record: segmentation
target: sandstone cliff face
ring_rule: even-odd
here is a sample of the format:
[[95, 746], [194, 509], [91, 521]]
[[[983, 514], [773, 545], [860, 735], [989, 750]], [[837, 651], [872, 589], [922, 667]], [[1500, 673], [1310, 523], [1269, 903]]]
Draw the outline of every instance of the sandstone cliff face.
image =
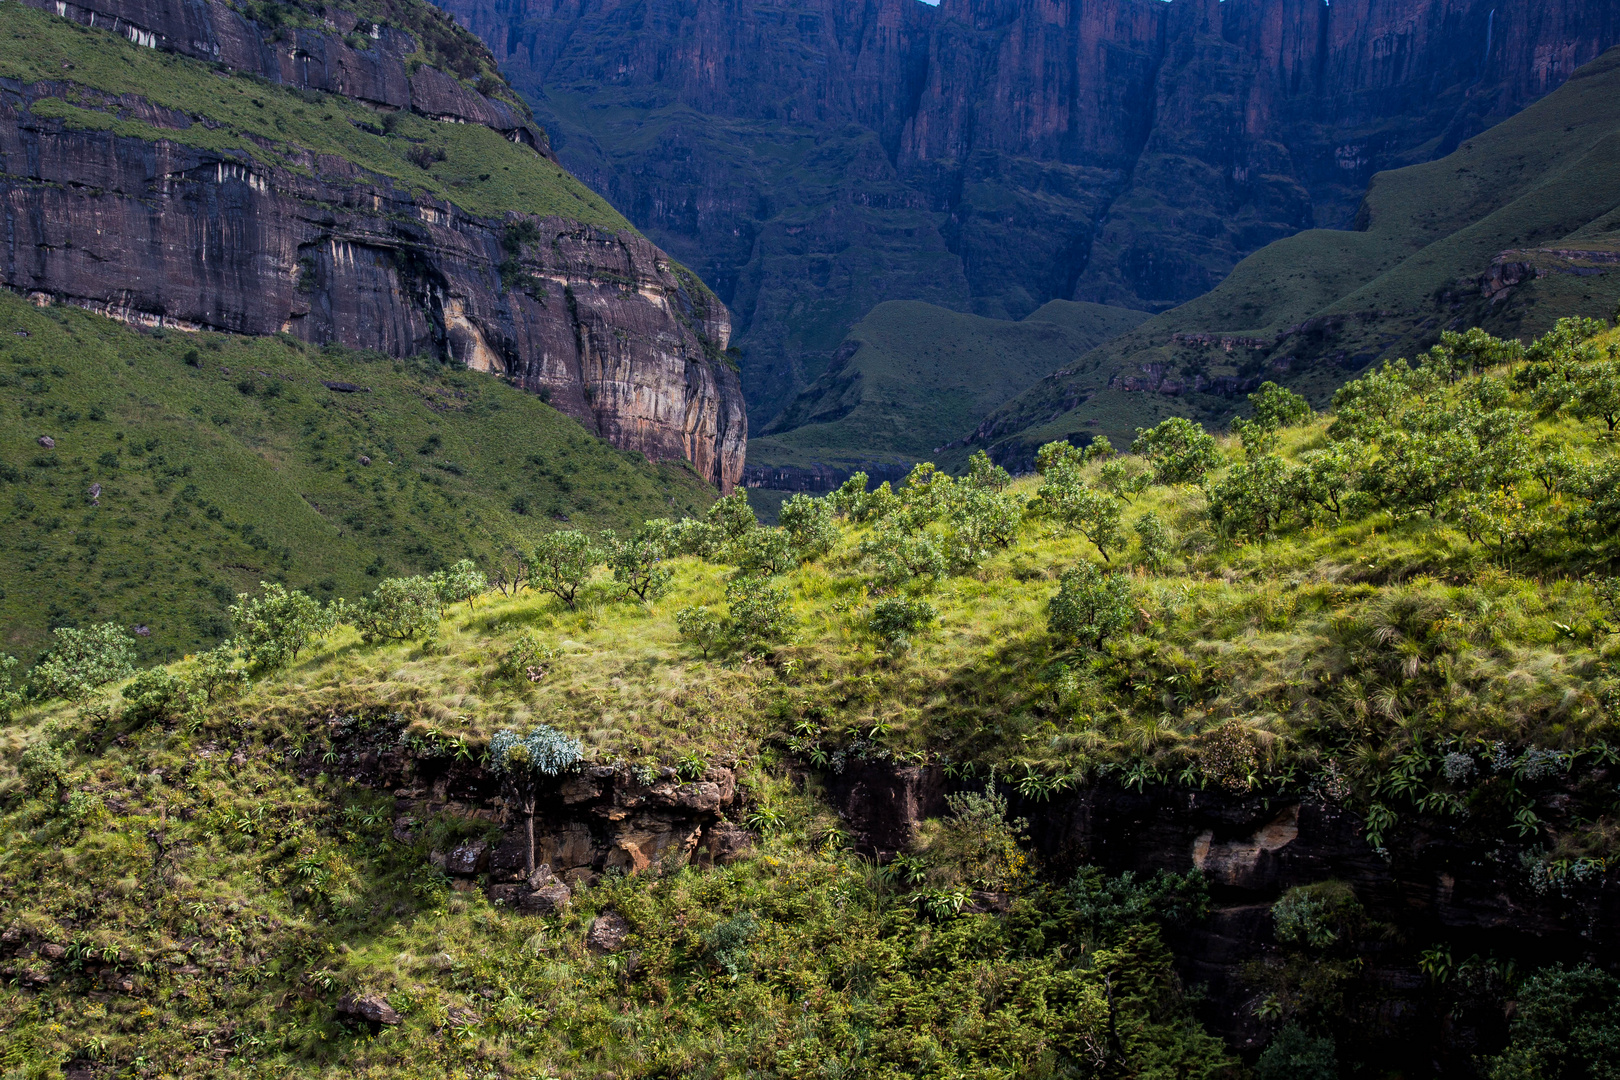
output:
[[[727, 312], [706, 288], [641, 236], [553, 216], [483, 217], [333, 155], [289, 150], [284, 166], [168, 140], [133, 137], [68, 125], [59, 115], [39, 115], [39, 103], [66, 101], [177, 133], [205, 120], [131, 95], [98, 95], [75, 83], [0, 81], [0, 198], [8, 219], [0, 282], [13, 290], [90, 308], [134, 323], [257, 334], [277, 333], [402, 356], [431, 353], [504, 376], [544, 397], [614, 444], [658, 460], [688, 460], [707, 479], [728, 491], [741, 475], [747, 423], [737, 374], [724, 357], [730, 330]], [[218, 62], [301, 88], [324, 90], [450, 122], [484, 124], [532, 151], [536, 168], [550, 149], [521, 106], [476, 91], [433, 67], [407, 68], [416, 41], [402, 30], [359, 26], [371, 49], [355, 49], [355, 18], [333, 10], [331, 31], [283, 30], [276, 38], [223, 4], [109, 0], [93, 8], [51, 4], [81, 22], [116, 30], [134, 42]], [[508, 226], [528, 221], [526, 240], [514, 245]]]
[[1502, 6], [1491, 0], [1173, 0], [1061, 0], [1035, 5], [1004, 0], [818, 0], [790, 5], [729, 0], [448, 0], [445, 6], [488, 42], [513, 83], [537, 105], [564, 162], [713, 285], [737, 315], [749, 400], [765, 422], [821, 371], [849, 325], [882, 299], [922, 299], [992, 315], [1019, 317], [1050, 298], [1093, 300], [1159, 311], [1209, 290], [1247, 253], [1306, 227], [1348, 227], [1373, 172], [1434, 157], [1550, 90], [1620, 37], [1620, 0]]

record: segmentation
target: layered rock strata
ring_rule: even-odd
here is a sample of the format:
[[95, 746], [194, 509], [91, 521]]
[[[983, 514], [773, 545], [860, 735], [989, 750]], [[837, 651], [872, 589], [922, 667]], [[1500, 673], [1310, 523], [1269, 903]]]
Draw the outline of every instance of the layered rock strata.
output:
[[446, 7], [490, 44], [508, 77], [537, 107], [565, 163], [680, 259], [698, 268], [736, 314], [749, 399], [757, 420], [768, 421], [823, 370], [847, 328], [882, 300], [917, 299], [1014, 319], [1057, 297], [1161, 311], [1211, 289], [1248, 253], [1307, 227], [1348, 227], [1373, 172], [1435, 157], [1552, 89], [1620, 38], [1620, 0], [1507, 5], [1491, 0], [1173, 0], [1063, 0], [1041, 5], [992, 0], [811, 0], [803, 4], [646, 0], [447, 0]]
[[[174, 141], [68, 124], [62, 103], [177, 133], [210, 121], [131, 95], [106, 96], [68, 80], [28, 84], [0, 79], [0, 197], [7, 223], [0, 284], [43, 301], [71, 302], [137, 324], [249, 334], [288, 333], [302, 340], [407, 356], [429, 353], [503, 376], [545, 398], [615, 445], [660, 460], [687, 460], [709, 481], [728, 491], [741, 477], [747, 424], [737, 373], [725, 356], [730, 330], [728, 312], [705, 286], [637, 233], [518, 213], [489, 218], [333, 155], [278, 146], [279, 164]], [[386, 109], [410, 109], [436, 121], [485, 124], [533, 152], [534, 167], [555, 171], [544, 136], [520, 105], [478, 92], [437, 68], [406, 64], [418, 45], [410, 34], [329, 10], [330, 31], [281, 30], [279, 40], [222, 3], [109, 2], [94, 7], [50, 5], [69, 17], [119, 32], [135, 42], [249, 71], [275, 82], [354, 97]], [[521, 245], [509, 239], [517, 223], [527, 223]]]

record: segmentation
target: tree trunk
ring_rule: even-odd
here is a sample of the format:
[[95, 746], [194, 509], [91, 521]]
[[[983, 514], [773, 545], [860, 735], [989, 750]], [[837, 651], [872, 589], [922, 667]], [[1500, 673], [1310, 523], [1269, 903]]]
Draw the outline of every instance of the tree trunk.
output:
[[535, 801], [532, 797], [526, 800], [523, 807], [526, 821], [526, 866], [525, 877], [532, 877], [535, 867], [535, 848], [534, 825]]

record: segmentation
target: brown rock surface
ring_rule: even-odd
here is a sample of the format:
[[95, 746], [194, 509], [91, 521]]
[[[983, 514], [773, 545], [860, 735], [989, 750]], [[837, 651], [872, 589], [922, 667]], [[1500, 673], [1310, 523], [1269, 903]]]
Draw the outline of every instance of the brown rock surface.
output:
[[[139, 325], [292, 336], [401, 356], [432, 353], [499, 374], [540, 395], [608, 441], [656, 460], [689, 460], [704, 477], [728, 491], [740, 476], [747, 424], [737, 372], [723, 357], [731, 333], [728, 312], [708, 290], [644, 237], [555, 217], [531, 219], [537, 231], [518, 258], [522, 271], [542, 285], [532, 293], [503, 286], [503, 230], [520, 215], [488, 219], [340, 159], [288, 147], [288, 168], [176, 143], [77, 128], [34, 111], [37, 102], [64, 100], [136, 117], [157, 128], [187, 129], [195, 119], [131, 95], [112, 99], [67, 82], [26, 84], [0, 79], [0, 196], [11, 222], [0, 285], [51, 302], [68, 302]], [[35, 3], [73, 19], [118, 30], [135, 41], [256, 73], [273, 82], [333, 92], [450, 121], [485, 124], [545, 155], [549, 148], [520, 105], [476, 92], [431, 66], [405, 75], [415, 40], [403, 31], [382, 29], [369, 51], [356, 51], [336, 33], [288, 29], [280, 39], [217, 0], [96, 0], [92, 6]]]

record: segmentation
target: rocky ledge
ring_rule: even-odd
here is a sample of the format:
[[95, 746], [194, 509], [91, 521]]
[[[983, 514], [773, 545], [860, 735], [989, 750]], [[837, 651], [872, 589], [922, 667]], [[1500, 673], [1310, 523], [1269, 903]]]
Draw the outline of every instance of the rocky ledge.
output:
[[[134, 324], [249, 334], [287, 333], [307, 342], [374, 350], [393, 356], [436, 355], [503, 376], [540, 396], [613, 444], [657, 460], [688, 460], [702, 477], [728, 492], [741, 477], [747, 425], [738, 374], [726, 357], [730, 316], [704, 285], [633, 230], [613, 231], [562, 218], [515, 214], [489, 219], [335, 156], [278, 146], [278, 164], [190, 145], [177, 134], [205, 121], [127, 93], [113, 98], [69, 81], [26, 84], [0, 79], [0, 196], [9, 226], [0, 258], [0, 284], [42, 303], [69, 302]], [[408, 33], [371, 26], [373, 49], [356, 50], [338, 32], [290, 31], [273, 42], [261, 27], [218, 3], [109, 3], [51, 6], [61, 14], [122, 32], [132, 40], [250, 70], [269, 79], [458, 122], [483, 123], [536, 152], [536, 167], [554, 170], [543, 136], [512, 103], [479, 93], [431, 66], [407, 75]], [[133, 135], [65, 121], [68, 105], [102, 114]]]

